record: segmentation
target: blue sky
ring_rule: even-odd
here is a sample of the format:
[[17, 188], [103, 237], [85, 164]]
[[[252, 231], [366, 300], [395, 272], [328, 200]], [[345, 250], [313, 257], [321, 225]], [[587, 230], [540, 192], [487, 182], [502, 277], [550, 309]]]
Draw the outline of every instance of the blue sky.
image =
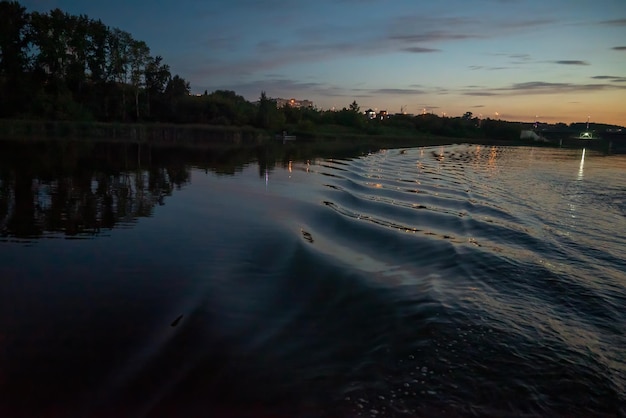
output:
[[190, 81], [193, 93], [221, 89], [233, 90], [250, 100], [256, 100], [263, 90], [271, 97], [310, 99], [321, 109], [346, 107], [355, 99], [361, 107], [398, 112], [402, 109], [409, 113], [429, 112], [456, 116], [468, 111], [486, 117], [530, 121], [536, 119], [549, 122], [591, 121], [626, 125], [626, 0], [431, 0], [319, 0], [315, 2], [295, 0], [211, 0], [145, 1], [29, 0], [20, 2], [30, 10], [47, 11], [56, 7], [73, 14], [82, 14], [127, 31], [150, 46], [153, 55], [162, 55], [173, 71]]

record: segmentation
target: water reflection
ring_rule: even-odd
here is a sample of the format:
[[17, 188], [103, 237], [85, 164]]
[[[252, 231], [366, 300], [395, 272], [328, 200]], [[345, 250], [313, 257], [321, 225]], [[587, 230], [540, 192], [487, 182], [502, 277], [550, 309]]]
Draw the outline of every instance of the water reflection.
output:
[[[78, 226], [103, 218], [106, 207], [116, 228], [152, 213], [156, 219], [97, 241], [43, 240], [31, 248], [3, 243], [0, 261], [0, 353], [0, 416], [120, 416], [121, 405], [132, 416], [246, 416], [440, 416], [517, 416], [540, 410], [546, 416], [619, 416], [624, 399], [623, 361], [624, 239], [622, 228], [626, 159], [602, 159], [588, 152], [585, 182], [575, 181], [581, 152], [564, 150], [474, 147], [465, 145], [379, 152], [360, 158], [311, 160], [301, 143], [297, 148], [281, 147], [181, 151], [126, 147], [67, 147], [20, 150], [0, 157], [1, 218], [5, 223], [29, 209], [29, 221], [44, 217], [36, 226], [67, 233], [70, 218]], [[579, 221], [573, 222], [564, 211], [570, 201], [579, 203]]]
[[253, 162], [258, 165], [259, 175], [268, 183], [271, 172], [278, 165], [292, 173], [292, 161], [310, 161], [328, 154], [338, 157], [362, 155], [371, 150], [371, 145], [366, 144], [276, 145], [260, 145], [206, 144], [189, 147], [107, 142], [65, 141], [28, 142], [0, 141], [0, 240], [28, 240], [44, 237], [86, 238], [95, 236], [113, 228], [133, 225], [139, 218], [152, 216], [156, 206], [164, 205], [168, 196], [190, 182], [191, 169], [195, 167], [219, 175], [234, 175]]
[[30, 239], [46, 236], [62, 236], [73, 238], [94, 236], [112, 228], [132, 224], [139, 218], [151, 216], [155, 206], [163, 205], [175, 188], [179, 188], [190, 181], [190, 173], [184, 162], [174, 158], [162, 162], [160, 152], [126, 144], [88, 144], [82, 143], [49, 142], [45, 143], [3, 143], [0, 161], [0, 239]]
[[583, 180], [584, 175], [584, 171], [585, 153], [586, 149], [584, 148], [583, 147], [578, 173], [577, 180]]

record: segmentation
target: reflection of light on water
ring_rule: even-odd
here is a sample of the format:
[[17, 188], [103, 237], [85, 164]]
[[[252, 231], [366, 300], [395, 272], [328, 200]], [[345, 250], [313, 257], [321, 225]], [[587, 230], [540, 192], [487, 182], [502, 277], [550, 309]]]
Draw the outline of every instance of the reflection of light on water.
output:
[[578, 173], [577, 180], [582, 180], [584, 175], [584, 167], [585, 153], [586, 149], [584, 147], [583, 150]]
[[[582, 153], [582, 154], [577, 175], [577, 181], [582, 181], [584, 177], [584, 166], [586, 149], [584, 147]], [[571, 214], [569, 215], [573, 218], [577, 218], [576, 214], [577, 206], [575, 203], [572, 202], [568, 203]]]
[[497, 148], [494, 146], [490, 148], [488, 163], [488, 168], [492, 171], [496, 170], [497, 168], [497, 162], [496, 164], [497, 156]]

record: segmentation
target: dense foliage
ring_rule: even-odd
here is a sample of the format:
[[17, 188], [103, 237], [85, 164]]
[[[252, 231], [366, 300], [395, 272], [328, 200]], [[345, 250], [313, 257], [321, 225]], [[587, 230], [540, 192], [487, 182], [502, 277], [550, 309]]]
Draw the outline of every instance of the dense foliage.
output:
[[168, 117], [175, 101], [189, 93], [189, 83], [177, 76], [172, 77], [168, 66], [160, 56], [153, 57], [145, 42], [136, 40], [128, 33], [82, 15], [74, 16], [57, 9], [45, 13], [29, 12], [17, 2], [0, 1], [0, 94], [3, 99], [0, 103], [0, 117], [23, 118], [38, 118], [62, 120], [96, 120], [109, 121], [156, 120]]
[[135, 39], [129, 33], [83, 15], [77, 16], [55, 9], [47, 13], [29, 12], [16, 1], [1, 0], [0, 8], [0, 118], [119, 122], [165, 122], [206, 124], [224, 126], [252, 126], [274, 132], [286, 131], [311, 136], [328, 134], [405, 136], [419, 134], [469, 138], [517, 139], [522, 126], [518, 123], [476, 118], [469, 112], [462, 116], [453, 118], [427, 114], [415, 116], [399, 114], [368, 119], [355, 100], [340, 111], [324, 111], [313, 108], [277, 107], [275, 101], [262, 92], [258, 101], [254, 104], [232, 91], [220, 90], [200, 95], [190, 95], [190, 84], [179, 76], [171, 74], [170, 69], [161, 56], [152, 56], [147, 43]]

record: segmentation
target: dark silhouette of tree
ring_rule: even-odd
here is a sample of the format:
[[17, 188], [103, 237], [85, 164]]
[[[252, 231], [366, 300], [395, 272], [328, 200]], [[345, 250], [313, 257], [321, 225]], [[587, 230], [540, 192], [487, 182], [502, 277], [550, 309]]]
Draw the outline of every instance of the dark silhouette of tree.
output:
[[118, 109], [118, 115], [123, 121], [127, 118], [126, 96], [126, 92], [129, 79], [130, 48], [132, 40], [131, 35], [127, 32], [118, 29], [114, 29], [108, 32], [107, 43], [109, 53], [108, 80], [118, 86], [121, 93], [121, 108]]
[[28, 37], [28, 16], [25, 9], [17, 2], [2, 1], [0, 5], [0, 96], [4, 97], [0, 102], [0, 117], [7, 116], [23, 111], [24, 105], [24, 82], [23, 75], [26, 71], [28, 59], [27, 55]]
[[165, 89], [164, 94], [169, 104], [169, 113], [175, 122], [188, 122], [186, 112], [183, 110], [185, 107], [184, 99], [188, 97], [190, 90], [190, 84], [176, 74], [175, 76], [170, 78]]
[[254, 120], [255, 110], [254, 106], [243, 97], [237, 94], [233, 91], [225, 90], [218, 90], [207, 95], [203, 96], [204, 105], [207, 123], [222, 125], [238, 125], [240, 126], [253, 124]]
[[267, 98], [265, 91], [262, 91], [259, 99], [257, 117], [257, 126], [265, 128], [269, 128], [270, 124], [270, 114], [272, 107], [276, 107], [275, 103], [274, 103]]
[[190, 87], [189, 83], [176, 74], [174, 77], [170, 78], [166, 86], [165, 90], [165, 94], [172, 98], [179, 98], [188, 95], [190, 91]]
[[155, 57], [149, 57], [145, 69], [145, 74], [146, 112], [147, 116], [152, 116], [152, 112], [156, 111], [157, 115], [163, 115], [162, 97], [168, 82], [171, 77], [169, 66], [162, 63], [163, 58], [160, 55]]
[[264, 90], [262, 91], [259, 99], [256, 122], [256, 126], [264, 129], [273, 130], [282, 130], [284, 126], [285, 122], [284, 114], [277, 109], [276, 101], [268, 98]]
[[132, 41], [129, 50], [130, 72], [130, 78], [133, 89], [135, 101], [135, 112], [136, 120], [140, 119], [139, 97], [141, 88], [145, 86], [145, 78], [146, 68], [149, 63], [149, 56], [150, 50], [145, 42], [141, 41]]

